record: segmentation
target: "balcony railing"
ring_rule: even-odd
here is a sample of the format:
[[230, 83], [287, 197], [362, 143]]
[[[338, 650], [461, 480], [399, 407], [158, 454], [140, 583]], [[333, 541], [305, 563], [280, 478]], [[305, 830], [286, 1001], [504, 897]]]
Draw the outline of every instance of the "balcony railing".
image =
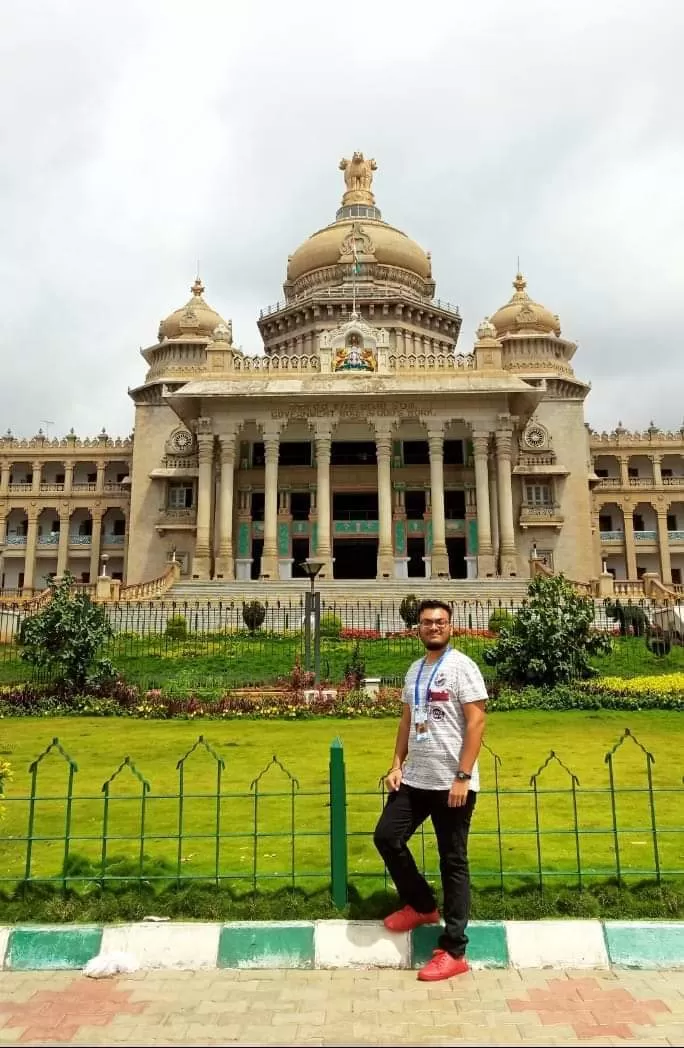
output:
[[616, 530], [600, 531], [600, 538], [601, 542], [617, 542], [624, 543], [624, 532]]
[[69, 537], [69, 545], [92, 545], [92, 535], [86, 535], [71, 533]]
[[657, 542], [658, 534], [656, 530], [643, 530], [641, 531], [634, 531], [634, 537], [636, 542]]
[[620, 488], [622, 485], [622, 480], [618, 477], [600, 477], [598, 487], [607, 488]]
[[9, 494], [23, 494], [32, 492], [33, 486], [31, 483], [22, 482], [20, 483], [10, 483], [8, 488]]
[[74, 482], [72, 486], [72, 491], [75, 493], [95, 493], [97, 489], [96, 483], [92, 482]]
[[63, 493], [65, 487], [64, 483], [50, 482], [41, 482], [40, 487], [40, 494], [43, 495], [56, 494]]
[[12, 546], [26, 546], [27, 542], [27, 535], [20, 535], [8, 534], [6, 537], [6, 544]]
[[59, 532], [55, 533], [51, 533], [47, 534], [39, 535], [38, 540], [38, 546], [51, 545], [58, 545], [59, 541]]
[[[427, 307], [431, 307], [460, 316], [459, 306], [443, 300], [431, 298], [416, 294], [411, 296], [407, 289], [396, 290], [371, 287], [357, 286], [355, 293], [357, 301], [371, 300], [402, 301], [414, 301]], [[260, 310], [260, 319], [264, 319], [287, 308], [291, 308], [311, 300], [320, 299], [334, 301], [344, 301], [353, 297], [354, 291], [351, 284], [344, 284], [333, 288], [316, 288], [310, 289], [288, 301], [279, 301]]]
[[333, 534], [338, 535], [354, 534], [377, 535], [379, 532], [379, 521], [375, 519], [353, 520], [338, 520], [333, 521]]
[[520, 514], [520, 525], [527, 525], [540, 524], [561, 525], [564, 521], [564, 517], [558, 506], [542, 506], [522, 504]]
[[668, 533], [668, 538], [670, 542], [684, 542], [684, 530], [669, 530]]
[[106, 481], [103, 490], [105, 494], [127, 494], [130, 490], [130, 486], [117, 482], [110, 482]]
[[629, 487], [651, 488], [655, 486], [655, 478], [635, 477], [629, 477]]
[[117, 534], [105, 534], [102, 538], [103, 545], [123, 545], [125, 542], [125, 535]]

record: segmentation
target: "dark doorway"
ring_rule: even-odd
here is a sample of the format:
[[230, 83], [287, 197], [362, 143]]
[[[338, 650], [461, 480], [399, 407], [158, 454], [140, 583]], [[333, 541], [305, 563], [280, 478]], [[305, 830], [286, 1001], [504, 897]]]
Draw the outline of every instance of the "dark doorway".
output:
[[466, 553], [466, 542], [465, 538], [457, 537], [447, 537], [446, 542], [449, 564], [449, 573], [452, 578], [467, 578], [467, 564], [465, 559]]
[[375, 579], [377, 575], [377, 555], [378, 543], [377, 539], [371, 539], [357, 540], [343, 539], [333, 541], [334, 573], [334, 579]]
[[445, 518], [448, 520], [464, 520], [466, 514], [465, 491], [461, 489], [447, 489], [445, 492]]
[[307, 577], [301, 566], [302, 562], [309, 556], [309, 542], [308, 538], [292, 539], [292, 555], [293, 559], [292, 568], [292, 578], [302, 578]]
[[333, 520], [378, 520], [378, 496], [377, 492], [356, 493], [352, 492], [335, 492], [333, 496]]
[[376, 445], [374, 441], [333, 441], [331, 447], [331, 465], [376, 465]]
[[250, 577], [254, 580], [258, 579], [261, 571], [261, 566], [263, 547], [264, 544], [263, 539], [254, 538], [252, 541], [252, 556], [251, 573]]
[[408, 576], [412, 578], [425, 578], [425, 564], [423, 558], [425, 554], [425, 542], [424, 537], [415, 537], [407, 539], [408, 571]]

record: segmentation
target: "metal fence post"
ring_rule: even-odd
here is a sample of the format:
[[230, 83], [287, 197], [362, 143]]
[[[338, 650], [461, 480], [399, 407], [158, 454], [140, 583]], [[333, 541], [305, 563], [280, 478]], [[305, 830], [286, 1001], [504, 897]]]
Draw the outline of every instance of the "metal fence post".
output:
[[313, 620], [314, 637], [313, 641], [314, 651], [314, 687], [318, 687], [320, 680], [321, 658], [321, 597], [320, 592], [316, 592], [313, 596]]
[[347, 905], [348, 893], [347, 813], [346, 808], [346, 780], [343, 744], [339, 737], [332, 741], [330, 748], [329, 780], [330, 792], [330, 846], [331, 892], [332, 901], [336, 908], [341, 909]]
[[304, 670], [309, 671], [311, 667], [311, 619], [313, 612], [311, 593], [306, 590], [304, 605]]

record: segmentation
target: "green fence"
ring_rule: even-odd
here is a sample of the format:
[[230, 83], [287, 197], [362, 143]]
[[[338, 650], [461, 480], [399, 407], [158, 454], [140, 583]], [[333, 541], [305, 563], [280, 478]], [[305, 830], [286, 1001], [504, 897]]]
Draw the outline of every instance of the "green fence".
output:
[[[213, 693], [243, 685], [271, 684], [290, 674], [296, 661], [305, 664], [305, 600], [267, 603], [263, 626], [251, 633], [245, 628], [240, 602], [146, 602], [106, 606], [115, 633], [105, 652], [126, 681], [143, 689], [161, 688], [168, 694], [182, 696], [203, 689]], [[324, 680], [340, 681], [357, 643], [369, 676], [382, 677], [387, 683], [399, 683], [410, 661], [423, 651], [414, 630], [405, 628], [397, 603], [365, 601], [322, 604], [321, 673]], [[490, 627], [505, 614], [516, 614], [516, 602], [452, 600], [454, 645], [478, 662], [486, 677], [492, 679], [493, 671], [484, 661], [484, 651], [496, 638]], [[596, 606], [596, 628], [615, 633], [615, 656], [609, 672], [630, 673], [684, 670], [684, 648], [675, 642], [665, 658], [656, 658], [647, 652], [644, 636], [619, 636], [617, 622], [607, 616], [604, 604]], [[0, 607], [0, 684], [34, 680], [31, 668], [21, 660], [21, 649], [17, 641], [24, 612], [20, 605]], [[644, 602], [629, 607], [651, 617], [656, 607]], [[643, 665], [645, 659], [654, 665], [652, 671]], [[684, 625], [684, 609], [680, 621]]]
[[[328, 886], [335, 906], [345, 905], [350, 884], [365, 893], [387, 885], [387, 877], [371, 839], [385, 796], [382, 777], [374, 790], [355, 790], [346, 783], [344, 748], [339, 738], [330, 745], [328, 781], [324, 789], [303, 790], [296, 776], [275, 757], [240, 792], [226, 788], [226, 761], [202, 735], [173, 768], [175, 788], [155, 792], [143, 770], [126, 757], [99, 788], [80, 791], [80, 768], [56, 738], [30, 765], [28, 789], [22, 790], [19, 768], [1, 803], [7, 809], [0, 836], [0, 887], [9, 889], [22, 882], [49, 882], [65, 888], [151, 884], [158, 888], [204, 881], [257, 894], [282, 884], [308, 889]], [[471, 834], [471, 870], [474, 883], [506, 890], [532, 883], [542, 891], [552, 883], [579, 886], [604, 878], [616, 878], [620, 884], [647, 878], [659, 882], [684, 875], [681, 771], [656, 784], [653, 757], [627, 729], [604, 758], [601, 786], [586, 787], [553, 749], [523, 788], [510, 788], [501, 759], [485, 746], [480, 760], [483, 789], [478, 798]], [[432, 833], [423, 827], [414, 840], [415, 854], [428, 877], [437, 878], [438, 858]]]

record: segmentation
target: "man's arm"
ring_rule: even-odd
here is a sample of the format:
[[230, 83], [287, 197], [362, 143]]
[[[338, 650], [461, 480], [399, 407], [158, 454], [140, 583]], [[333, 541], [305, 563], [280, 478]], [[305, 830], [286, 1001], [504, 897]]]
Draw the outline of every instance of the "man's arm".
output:
[[394, 792], [399, 789], [402, 778], [402, 767], [408, 752], [408, 745], [411, 722], [411, 709], [409, 705], [404, 703], [396, 737], [395, 750], [391, 770], [385, 780], [388, 790]]
[[[459, 763], [459, 770], [471, 775], [480, 751], [486, 718], [484, 699], [461, 704], [465, 720], [465, 733]], [[448, 803], [449, 807], [459, 807], [465, 805], [470, 785], [469, 780], [462, 781], [454, 780], [449, 793]]]

